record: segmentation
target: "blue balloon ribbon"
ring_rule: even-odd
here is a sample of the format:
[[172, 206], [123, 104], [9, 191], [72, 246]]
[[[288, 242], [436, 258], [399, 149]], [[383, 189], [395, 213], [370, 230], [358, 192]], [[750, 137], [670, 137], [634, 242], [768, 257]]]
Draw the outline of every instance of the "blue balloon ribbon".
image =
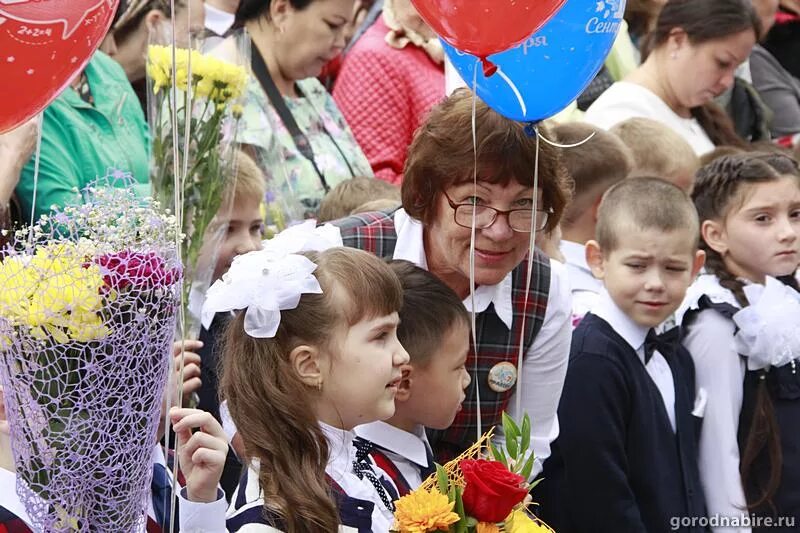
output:
[[497, 71], [488, 77], [484, 75], [481, 61], [474, 56], [456, 49], [442, 41], [447, 56], [461, 76], [471, 88], [475, 78], [477, 95], [496, 111], [511, 119], [524, 122], [537, 122], [558, 113], [579, 96], [600, 69], [618, 34], [625, 8], [625, 0], [567, 0], [564, 6], [551, 20], [519, 46], [491, 56], [489, 60], [497, 66]]

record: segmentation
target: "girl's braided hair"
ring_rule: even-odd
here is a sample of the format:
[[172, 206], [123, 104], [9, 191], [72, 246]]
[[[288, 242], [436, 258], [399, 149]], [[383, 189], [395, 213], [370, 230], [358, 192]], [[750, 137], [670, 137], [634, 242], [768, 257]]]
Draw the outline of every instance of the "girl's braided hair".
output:
[[[742, 202], [742, 190], [744, 186], [775, 181], [787, 175], [799, 176], [797, 162], [790, 157], [775, 153], [753, 152], [720, 157], [698, 170], [692, 196], [701, 222], [708, 220], [724, 220], [731, 211], [736, 202]], [[772, 499], [781, 481], [782, 452], [780, 441], [780, 430], [775, 415], [773, 403], [768, 391], [765, 378], [758, 383], [754, 415], [743, 448], [740, 452], [740, 470], [743, 486], [748, 487], [751, 480], [755, 479], [754, 464], [761, 455], [766, 452], [770, 467], [769, 476], [754, 492], [746, 495], [749, 509], [754, 509], [766, 503], [772, 505]], [[721, 286], [730, 290], [743, 308], [749, 304], [743, 289], [743, 282], [729, 271], [725, 264], [723, 255], [713, 249], [703, 240], [701, 235], [700, 245], [706, 254], [706, 270], [717, 277]]]

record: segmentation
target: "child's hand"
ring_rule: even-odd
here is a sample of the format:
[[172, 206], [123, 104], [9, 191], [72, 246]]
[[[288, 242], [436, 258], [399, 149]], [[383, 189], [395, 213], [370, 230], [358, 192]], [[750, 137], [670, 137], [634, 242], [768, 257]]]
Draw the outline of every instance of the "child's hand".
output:
[[[179, 444], [179, 464], [186, 480], [187, 498], [194, 502], [215, 502], [218, 498], [217, 487], [222, 475], [228, 451], [227, 439], [221, 426], [211, 414], [197, 409], [171, 408], [170, 416]], [[194, 428], [199, 430], [193, 433]]]
[[[201, 377], [201, 357], [195, 352], [203, 348], [203, 343], [198, 340], [185, 340], [183, 343], [183, 398], [186, 399], [200, 388], [202, 384]], [[174, 369], [172, 390], [175, 390], [171, 407], [178, 404], [177, 391], [177, 385], [180, 381], [181, 355], [181, 341], [176, 341], [173, 345]]]
[[[192, 350], [199, 350], [204, 345], [200, 340], [187, 340], [183, 342], [184, 350], [183, 396], [184, 402], [203, 385], [200, 378], [201, 372], [201, 357]], [[166, 412], [171, 408], [178, 405], [178, 383], [180, 383], [181, 341], [175, 341], [173, 345], [173, 368], [170, 374], [170, 381], [165, 392], [162, 402], [161, 411], [156, 437], [157, 442], [162, 439], [166, 431], [164, 423]], [[168, 398], [167, 394], [172, 394]]]

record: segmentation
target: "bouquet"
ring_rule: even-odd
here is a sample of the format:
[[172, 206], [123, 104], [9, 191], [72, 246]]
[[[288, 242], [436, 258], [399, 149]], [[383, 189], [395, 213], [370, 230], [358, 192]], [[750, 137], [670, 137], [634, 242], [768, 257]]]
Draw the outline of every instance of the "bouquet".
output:
[[242, 67], [190, 49], [151, 45], [148, 50], [147, 71], [149, 82], [149, 117], [153, 134], [152, 145], [153, 164], [152, 177], [155, 198], [164, 206], [174, 210], [184, 237], [181, 247], [181, 256], [185, 267], [183, 298], [187, 328], [184, 332], [186, 337], [197, 337], [199, 333], [199, 313], [190, 311], [201, 307], [202, 300], [189, 305], [190, 295], [201, 300], [211, 281], [216, 257], [206, 258], [202, 263], [198, 261], [204, 240], [216, 243], [205, 248], [216, 251], [224, 234], [223, 227], [207, 235], [210, 223], [220, 209], [227, 179], [234, 174], [236, 149], [233, 142], [242, 107], [238, 102], [244, 90], [248, 72]]
[[[492, 431], [486, 432], [479, 441], [463, 454], [444, 466], [437, 465], [437, 474], [424, 481], [421, 486], [396, 502], [394, 533], [424, 533], [436, 531], [455, 533], [498, 533], [502, 531], [517, 533], [544, 533], [553, 531], [541, 522], [530, 517], [525, 510], [528, 493], [536, 483], [528, 483], [535, 457], [528, 450], [530, 438], [530, 422], [526, 413], [520, 426], [504, 413], [503, 428], [506, 439], [505, 450], [491, 444]], [[493, 461], [482, 457], [488, 452], [492, 454]]]
[[28, 232], [18, 231], [16, 247], [6, 249], [0, 268], [0, 377], [4, 391], [17, 473], [17, 493], [39, 531], [140, 531], [144, 528], [154, 446], [162, 398], [170, 364], [181, 271], [176, 252], [175, 219], [161, 214], [156, 203], [141, 203], [130, 190], [105, 188], [84, 190], [87, 204], [63, 209], [43, 218]]

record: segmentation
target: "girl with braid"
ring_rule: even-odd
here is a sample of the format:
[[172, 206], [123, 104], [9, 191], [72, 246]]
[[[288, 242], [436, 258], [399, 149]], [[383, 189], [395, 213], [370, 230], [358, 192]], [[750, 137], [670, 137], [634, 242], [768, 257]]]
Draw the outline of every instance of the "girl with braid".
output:
[[704, 416], [699, 452], [700, 470], [709, 516], [740, 520], [722, 525], [739, 525], [723, 530], [750, 533], [770, 524], [763, 519], [771, 517], [773, 531], [791, 531], [800, 515], [800, 433], [796, 429], [800, 419], [800, 374], [796, 369], [800, 355], [800, 296], [793, 276], [800, 261], [800, 179], [795, 161], [785, 156], [756, 152], [720, 157], [698, 171], [693, 197], [701, 222], [701, 246], [707, 254], [706, 269], [689, 290], [678, 315], [684, 327], [684, 344], [695, 359], [697, 396], [694, 415]]

